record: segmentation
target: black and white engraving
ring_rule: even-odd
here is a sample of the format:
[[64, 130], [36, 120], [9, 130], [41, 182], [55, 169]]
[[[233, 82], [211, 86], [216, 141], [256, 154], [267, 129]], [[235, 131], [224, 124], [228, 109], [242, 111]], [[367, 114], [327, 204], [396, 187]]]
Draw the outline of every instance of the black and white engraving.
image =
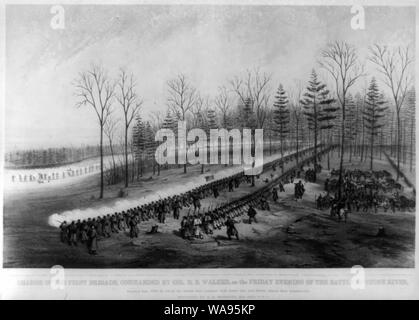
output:
[[357, 265], [366, 268], [414, 268], [415, 254], [415, 7], [398, 6], [166, 5], [10, 5], [6, 5], [5, 142], [4, 147], [3, 268], [49, 268], [57, 264], [66, 268], [350, 268]]

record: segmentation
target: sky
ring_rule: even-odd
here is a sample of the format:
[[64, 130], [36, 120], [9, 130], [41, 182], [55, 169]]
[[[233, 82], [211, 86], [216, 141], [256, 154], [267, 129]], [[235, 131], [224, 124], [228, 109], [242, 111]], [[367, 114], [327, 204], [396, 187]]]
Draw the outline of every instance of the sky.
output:
[[[280, 83], [291, 90], [297, 80], [307, 82], [312, 69], [317, 69], [323, 81], [331, 83], [326, 74], [321, 72], [318, 63], [321, 51], [327, 44], [336, 40], [347, 42], [357, 47], [361, 61], [368, 55], [368, 47], [376, 43], [387, 45], [411, 45], [414, 49], [415, 29], [415, 9], [403, 7], [365, 7], [365, 30], [353, 30], [350, 23], [352, 16], [349, 6], [238, 6], [134, 5], [130, 6], [114, 5], [64, 5], [65, 28], [60, 30], [51, 28], [51, 5], [8, 5], [6, 9], [6, 100], [5, 109], [6, 123], [5, 132], [6, 150], [98, 144], [99, 138], [99, 127], [92, 107], [77, 108], [74, 82], [80, 72], [87, 70], [93, 63], [102, 65], [110, 77], [115, 77], [121, 67], [131, 71], [137, 79], [136, 93], [145, 101], [140, 114], [145, 118], [153, 111], [159, 110], [164, 112], [168, 95], [167, 82], [182, 72], [203, 95], [214, 96], [219, 86], [228, 85], [230, 79], [241, 75], [248, 69], [257, 68], [272, 75], [272, 94]], [[373, 76], [381, 80], [374, 66], [367, 62], [366, 67], [368, 78], [359, 82], [354, 90], [360, 89]], [[115, 102], [116, 111], [120, 108]]]

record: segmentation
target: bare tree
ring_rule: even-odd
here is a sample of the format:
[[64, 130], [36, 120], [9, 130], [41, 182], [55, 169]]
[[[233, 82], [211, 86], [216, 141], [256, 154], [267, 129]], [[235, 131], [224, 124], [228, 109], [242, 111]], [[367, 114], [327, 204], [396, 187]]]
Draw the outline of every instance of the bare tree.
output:
[[229, 94], [227, 88], [223, 86], [219, 88], [219, 91], [217, 95], [214, 100], [215, 105], [217, 109], [221, 112], [221, 124], [223, 128], [228, 129], [229, 129], [230, 125], [230, 121], [229, 120], [231, 104]]
[[89, 70], [80, 73], [75, 82], [76, 94], [78, 96], [79, 100], [76, 106], [79, 107], [88, 105], [92, 107], [98, 119], [100, 131], [100, 169], [101, 173], [100, 184], [100, 198], [103, 199], [104, 181], [103, 150], [103, 136], [105, 123], [111, 112], [112, 100], [114, 94], [115, 86], [108, 78], [102, 67], [93, 65]]
[[185, 75], [181, 74], [175, 78], [167, 82], [169, 89], [168, 105], [170, 109], [179, 121], [185, 121], [187, 113], [190, 111], [196, 102], [198, 97], [196, 90], [188, 81]]
[[115, 160], [114, 145], [113, 143], [115, 135], [116, 127], [120, 119], [113, 119], [113, 118], [109, 116], [106, 121], [104, 127], [104, 132], [108, 139], [110, 149], [112, 158], [113, 170], [111, 177], [111, 183], [115, 183], [116, 181], [116, 165]]
[[157, 111], [152, 111], [150, 114], [150, 118], [153, 130], [156, 131], [161, 128], [161, 127], [163, 123], [164, 117], [163, 113], [159, 110], [155, 110]]
[[190, 111], [192, 115], [192, 126], [194, 127], [198, 127], [202, 129], [203, 129], [205, 118], [205, 109], [209, 107], [208, 106], [209, 102], [208, 97], [203, 97], [197, 93], [195, 102]]
[[125, 187], [128, 187], [129, 180], [128, 171], [128, 134], [129, 128], [133, 120], [139, 111], [141, 107], [143, 102], [137, 95], [135, 91], [136, 82], [132, 73], [128, 75], [125, 70], [121, 69], [119, 74], [117, 88], [117, 92], [116, 97], [118, 101], [122, 108], [124, 116], [124, 146], [125, 168]]
[[[186, 117], [196, 102], [198, 97], [196, 90], [188, 81], [185, 75], [181, 74], [175, 78], [167, 82], [169, 89], [169, 96], [167, 101], [169, 109], [171, 110], [178, 120], [182, 121], [186, 121]], [[187, 166], [185, 162], [184, 167], [184, 173], [188, 172], [187, 171]]]
[[360, 77], [364, 75], [363, 68], [359, 63], [356, 48], [345, 42], [339, 42], [337, 41], [328, 45], [327, 49], [323, 50], [322, 55], [323, 60], [319, 64], [332, 76], [335, 81], [337, 99], [341, 107], [341, 123], [340, 162], [339, 169], [340, 167], [339, 180], [339, 198], [341, 198], [343, 175], [342, 177], [343, 166], [345, 138], [345, 116], [347, 97], [349, 90]]
[[409, 47], [408, 46], [404, 48], [400, 47], [390, 49], [386, 46], [376, 44], [370, 48], [371, 53], [370, 60], [371, 61], [378, 66], [378, 70], [384, 75], [384, 83], [390, 88], [394, 102], [396, 111], [397, 135], [397, 180], [399, 179], [401, 148], [402, 141], [401, 124], [401, 109], [405, 100], [408, 88], [411, 84], [412, 78], [407, 67], [412, 63], [413, 59], [410, 55]]
[[265, 122], [267, 117], [267, 113], [266, 106], [268, 105], [267, 101], [268, 101], [270, 97], [269, 90], [269, 84], [271, 80], [271, 76], [265, 72], [261, 74], [259, 69], [255, 67], [254, 71], [248, 69], [244, 78], [237, 77], [233, 78], [230, 82], [232, 89], [239, 97], [243, 105], [246, 105], [247, 99], [251, 100], [252, 109], [256, 116], [256, 124], [257, 128], [262, 128]]

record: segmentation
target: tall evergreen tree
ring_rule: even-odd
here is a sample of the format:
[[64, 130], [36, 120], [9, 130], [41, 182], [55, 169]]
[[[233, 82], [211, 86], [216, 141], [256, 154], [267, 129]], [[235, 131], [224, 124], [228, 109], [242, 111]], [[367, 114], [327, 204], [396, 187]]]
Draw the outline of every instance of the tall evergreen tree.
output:
[[[199, 126], [206, 132], [208, 138], [209, 136], [210, 138], [210, 130], [212, 129], [216, 129], [218, 128], [217, 119], [216, 113], [214, 109], [210, 108], [208, 108], [205, 113], [206, 117], [202, 117], [202, 119], [203, 125]], [[207, 140], [207, 148], [205, 151], [207, 159], [208, 161], [209, 151], [209, 146], [210, 142], [211, 141]], [[205, 173], [204, 172], [204, 164], [201, 164], [201, 174]]]
[[[175, 138], [177, 135], [177, 128], [176, 130], [177, 125], [177, 121], [170, 111], [171, 110], [168, 110], [162, 124], [162, 128], [165, 129], [169, 129], [173, 131], [175, 135]], [[168, 164], [165, 165], [166, 169], [168, 168]], [[158, 169], [160, 173], [160, 166], [158, 166]]]
[[162, 126], [163, 129], [168, 129], [173, 130], [174, 134], [175, 133], [177, 132], [176, 127], [177, 124], [175, 119], [170, 111], [167, 111], [166, 115], [163, 121]]
[[367, 94], [366, 99], [366, 105], [363, 113], [364, 115], [365, 127], [370, 137], [370, 170], [373, 170], [373, 156], [374, 138], [378, 133], [378, 129], [384, 126], [384, 123], [380, 123], [380, 118], [384, 117], [384, 112], [387, 108], [383, 105], [385, 102], [382, 97], [379, 91], [375, 78], [372, 78]]
[[[288, 107], [289, 101], [287, 95], [281, 83], [275, 96], [275, 101], [273, 105], [274, 108], [273, 113], [274, 126], [274, 130], [279, 138], [280, 146], [281, 157], [283, 157], [283, 148], [285, 141], [289, 134], [289, 126], [290, 116], [289, 105]], [[285, 169], [282, 165], [282, 171]]]
[[132, 131], [132, 140], [134, 155], [134, 159], [137, 163], [137, 167], [138, 171], [137, 178], [138, 180], [138, 175], [141, 169], [143, 159], [145, 142], [144, 136], [145, 132], [145, 125], [140, 116], [138, 115], [137, 115], [135, 120], [135, 124]]
[[242, 128], [253, 129], [256, 127], [256, 122], [255, 115], [253, 109], [252, 101], [250, 98], [246, 98], [244, 104], [239, 107], [241, 124]]
[[[319, 118], [317, 119], [320, 123], [320, 129], [326, 133], [325, 141], [328, 145], [332, 144], [333, 140], [333, 130], [336, 126], [337, 112], [339, 108], [334, 102], [336, 101], [329, 97], [329, 92], [325, 89], [322, 94], [322, 105]], [[330, 170], [330, 154], [328, 151], [327, 156], [327, 160], [328, 170]]]
[[[314, 149], [314, 164], [315, 170], [317, 167], [317, 160], [318, 137], [321, 126], [320, 119], [321, 121], [321, 107], [324, 105], [330, 105], [333, 99], [329, 98], [329, 92], [326, 87], [326, 85], [321, 83], [318, 79], [317, 75], [314, 69], [313, 69], [311, 74], [311, 78], [301, 101], [304, 108], [304, 113], [307, 118], [309, 129], [313, 131]], [[314, 175], [314, 182], [316, 179], [316, 175]]]
[[408, 126], [409, 126], [410, 136], [410, 142], [409, 140], [410, 148], [409, 152], [410, 158], [409, 156], [410, 164], [410, 171], [412, 171], [413, 167], [414, 152], [415, 140], [415, 110], [416, 106], [415, 95], [415, 89], [413, 86], [409, 91], [407, 95], [407, 106], [406, 111], [407, 115], [410, 120]]
[[356, 140], [357, 134], [357, 117], [356, 110], [357, 112], [357, 107], [354, 100], [352, 95], [349, 93], [346, 98], [346, 107], [345, 130], [345, 138], [346, 142], [349, 146], [349, 162], [351, 162], [352, 158], [353, 145], [355, 140]]
[[216, 113], [214, 109], [209, 108], [206, 113], [207, 117], [207, 128], [208, 130], [212, 129], [216, 129], [218, 128], [217, 119]]

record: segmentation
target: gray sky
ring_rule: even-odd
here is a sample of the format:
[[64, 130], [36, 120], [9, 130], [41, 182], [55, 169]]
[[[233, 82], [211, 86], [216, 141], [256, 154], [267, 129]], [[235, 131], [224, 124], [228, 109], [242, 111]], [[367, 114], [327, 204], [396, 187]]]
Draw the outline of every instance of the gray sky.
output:
[[[369, 46], [375, 43], [392, 45], [409, 44], [414, 48], [415, 10], [411, 8], [395, 7], [365, 7], [366, 30], [352, 30], [350, 24], [350, 7], [223, 6], [65, 6], [65, 30], [53, 30], [50, 26], [51, 17], [50, 6], [7, 6], [6, 19], [6, 149], [18, 148], [60, 146], [98, 143], [99, 132], [96, 116], [91, 108], [77, 109], [75, 105], [77, 101], [72, 83], [79, 73], [94, 63], [101, 63], [112, 77], [123, 66], [134, 73], [138, 80], [137, 92], [144, 100], [142, 115], [146, 117], [151, 110], [165, 110], [167, 94], [167, 80], [183, 72], [202, 94], [213, 96], [220, 85], [226, 85], [233, 76], [242, 74], [248, 68], [260, 67], [262, 71], [272, 73], [272, 92], [281, 83], [291, 90], [296, 79], [306, 82], [314, 66], [324, 81], [330, 81], [321, 73], [317, 63], [322, 49], [330, 42], [337, 40], [347, 41], [357, 47], [361, 58], [365, 58]], [[380, 76], [368, 62], [365, 69], [380, 80]], [[379, 85], [384, 89], [383, 83], [379, 80]], [[358, 85], [364, 85], [364, 79]]]

